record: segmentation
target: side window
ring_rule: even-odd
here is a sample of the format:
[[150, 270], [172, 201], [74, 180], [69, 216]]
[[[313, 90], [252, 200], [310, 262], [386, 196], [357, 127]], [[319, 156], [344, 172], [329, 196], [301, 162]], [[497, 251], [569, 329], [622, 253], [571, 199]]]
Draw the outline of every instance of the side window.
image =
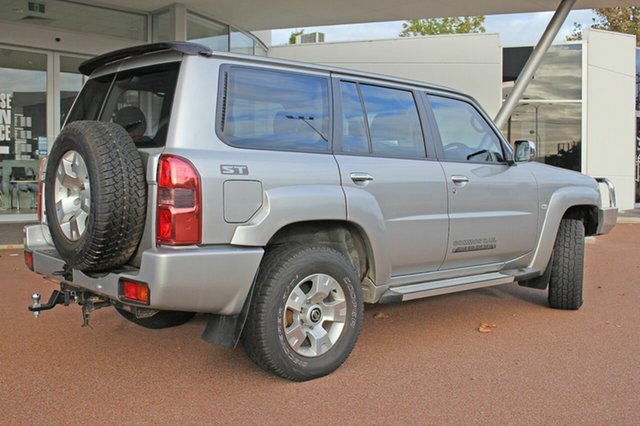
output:
[[366, 118], [363, 109], [358, 87], [356, 83], [348, 82], [341, 82], [342, 104], [343, 116], [342, 147], [345, 152], [370, 153], [369, 139], [367, 135]]
[[435, 117], [443, 147], [444, 160], [480, 162], [505, 162], [501, 143], [494, 131], [486, 121], [472, 105], [466, 102], [454, 99], [429, 95], [430, 104]]
[[329, 111], [328, 80], [325, 78], [278, 71], [231, 67], [227, 75], [227, 94], [220, 98], [226, 100], [221, 119], [221, 133], [226, 142], [234, 146], [267, 149], [324, 152], [329, 152]]
[[399, 157], [411, 157], [424, 158], [426, 154], [420, 121], [413, 93], [409, 91], [347, 82], [341, 82], [341, 88], [343, 107], [343, 152], [369, 153]]

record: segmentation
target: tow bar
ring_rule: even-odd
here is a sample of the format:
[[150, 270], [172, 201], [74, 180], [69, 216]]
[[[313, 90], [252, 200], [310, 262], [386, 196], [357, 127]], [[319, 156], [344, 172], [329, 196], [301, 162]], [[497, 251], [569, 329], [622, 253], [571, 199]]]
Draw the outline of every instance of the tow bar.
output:
[[68, 306], [72, 301], [81, 306], [83, 318], [82, 327], [90, 327], [89, 322], [91, 312], [104, 307], [112, 306], [109, 300], [90, 292], [70, 288], [66, 283], [61, 283], [61, 289], [53, 291], [47, 303], [40, 304], [41, 296], [39, 293], [32, 293], [32, 304], [28, 308], [32, 313], [35, 318], [39, 317], [41, 311], [49, 310], [58, 305]]

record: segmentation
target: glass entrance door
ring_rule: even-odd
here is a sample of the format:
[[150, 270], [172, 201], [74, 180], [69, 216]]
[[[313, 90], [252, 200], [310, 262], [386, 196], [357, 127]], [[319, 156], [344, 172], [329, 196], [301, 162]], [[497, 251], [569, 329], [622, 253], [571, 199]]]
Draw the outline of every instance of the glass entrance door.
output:
[[0, 48], [0, 213], [22, 213], [35, 212], [37, 197], [37, 180], [40, 152], [47, 153], [48, 118], [48, 71], [49, 54], [5, 48]]
[[41, 51], [0, 46], [0, 212], [1, 218], [8, 214], [35, 214], [38, 200], [37, 194], [38, 188], [37, 181], [41, 157], [48, 155], [50, 147], [60, 130], [76, 96], [87, 78], [78, 72], [79, 66], [87, 57], [48, 51]]

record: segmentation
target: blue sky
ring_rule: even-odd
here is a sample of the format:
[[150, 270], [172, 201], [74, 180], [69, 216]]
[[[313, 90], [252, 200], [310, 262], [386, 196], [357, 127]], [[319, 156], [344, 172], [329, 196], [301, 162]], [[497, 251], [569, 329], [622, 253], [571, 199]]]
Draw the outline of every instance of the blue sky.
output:
[[[488, 32], [500, 34], [500, 39], [503, 46], [533, 45], [537, 42], [552, 17], [553, 12], [540, 12], [536, 13], [486, 16], [485, 27]], [[304, 28], [306, 33], [317, 31], [325, 32], [325, 42], [396, 38], [402, 29], [402, 21], [315, 27]], [[572, 11], [555, 41], [563, 41], [571, 31], [575, 21], [586, 27], [592, 23], [593, 11], [589, 9]], [[273, 30], [272, 37], [272, 45], [286, 44], [291, 33], [294, 29]]]

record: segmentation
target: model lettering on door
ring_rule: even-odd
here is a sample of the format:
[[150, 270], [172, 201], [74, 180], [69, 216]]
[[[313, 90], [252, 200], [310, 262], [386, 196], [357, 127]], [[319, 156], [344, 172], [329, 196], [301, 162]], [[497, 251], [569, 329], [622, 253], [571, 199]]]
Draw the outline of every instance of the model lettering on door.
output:
[[220, 168], [221, 173], [225, 175], [247, 175], [249, 174], [248, 167], [249, 166], [243, 165], [221, 165]]
[[497, 241], [495, 237], [490, 237], [486, 238], [480, 238], [461, 240], [457, 240], [453, 242], [453, 248], [452, 252], [455, 253], [469, 252], [473, 251], [490, 250], [497, 248]]

